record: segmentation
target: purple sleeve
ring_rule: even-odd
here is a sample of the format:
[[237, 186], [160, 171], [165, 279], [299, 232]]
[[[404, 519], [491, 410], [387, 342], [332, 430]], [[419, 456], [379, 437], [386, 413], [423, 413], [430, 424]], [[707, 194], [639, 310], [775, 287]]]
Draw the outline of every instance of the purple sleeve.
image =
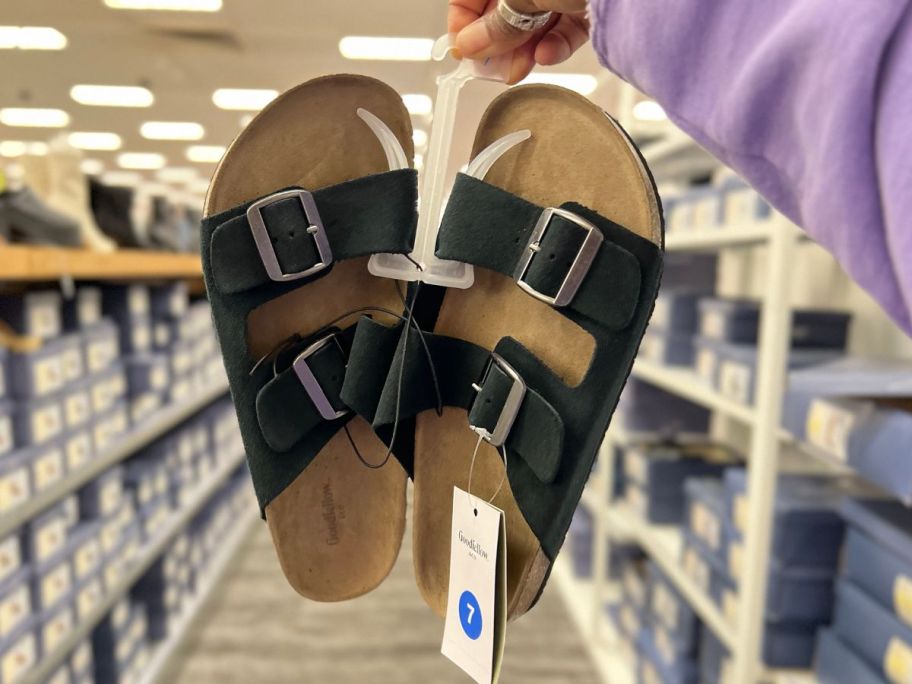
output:
[[591, 0], [592, 40], [603, 64], [662, 104], [671, 119], [707, 149], [750, 181], [770, 202], [834, 254], [849, 274], [866, 289], [907, 333], [912, 333], [912, 1], [898, 0]]

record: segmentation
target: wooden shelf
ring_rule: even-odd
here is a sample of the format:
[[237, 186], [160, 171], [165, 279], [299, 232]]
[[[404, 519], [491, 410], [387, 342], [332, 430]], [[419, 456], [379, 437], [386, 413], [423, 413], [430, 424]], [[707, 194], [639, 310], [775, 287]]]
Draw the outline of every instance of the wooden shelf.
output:
[[80, 249], [15, 245], [0, 245], [0, 281], [55, 281], [67, 277], [78, 280], [196, 279], [201, 277], [201, 264], [199, 255], [141, 250], [121, 250], [111, 253], [102, 253]]

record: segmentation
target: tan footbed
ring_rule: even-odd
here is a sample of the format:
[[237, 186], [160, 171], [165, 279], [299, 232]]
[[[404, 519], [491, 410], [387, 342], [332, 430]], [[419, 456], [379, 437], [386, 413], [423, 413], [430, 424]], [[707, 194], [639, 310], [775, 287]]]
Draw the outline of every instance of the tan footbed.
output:
[[[510, 89], [493, 101], [482, 119], [473, 146], [473, 156], [506, 134], [523, 129], [531, 129], [532, 137], [506, 154], [489, 171], [484, 180], [542, 206], [556, 206], [573, 199], [659, 245], [661, 241], [660, 209], [647, 171], [624, 134], [602, 110], [576, 93], [552, 86], [529, 85]], [[504, 336], [512, 336], [548, 365], [570, 386], [578, 385], [587, 372], [594, 350], [594, 338], [549, 306], [521, 291], [510, 277], [476, 267], [474, 285], [466, 290], [447, 290], [434, 333], [462, 338], [491, 350]], [[413, 544], [416, 581], [427, 604], [440, 615], [445, 613], [447, 598], [452, 486], [466, 488], [472, 452], [478, 436], [469, 429], [465, 411], [448, 408], [441, 419], [430, 411], [419, 415], [416, 428]], [[492, 502], [506, 513], [508, 617], [515, 618], [526, 612], [536, 600], [550, 564], [518, 508], [507, 481]], [[487, 443], [482, 443], [474, 468], [471, 493], [488, 500], [501, 482], [504, 467], [501, 455]]]
[[[358, 460], [343, 430], [339, 432], [285, 490], [266, 506], [265, 513], [280, 564], [291, 586], [305, 597], [322, 601], [344, 600], [364, 594], [379, 585], [392, 568], [401, 546], [406, 516], [406, 474], [394, 457], [382, 469], [368, 469]], [[410, 160], [413, 156], [411, 121], [399, 95], [387, 85], [368, 77], [341, 75], [315, 79], [286, 92], [261, 112], [234, 141], [216, 171], [204, 206], [208, 216], [291, 185], [314, 189], [389, 170], [380, 142], [355, 112], [361, 106], [380, 118], [396, 135]], [[376, 306], [398, 311], [402, 308], [394, 282], [369, 275], [366, 257], [336, 264], [328, 275], [260, 307], [248, 316], [247, 342], [251, 359], [260, 358], [292, 333], [312, 333], [339, 316], [359, 307]], [[348, 425], [365, 460], [378, 464], [387, 450], [365, 421], [356, 417]]]

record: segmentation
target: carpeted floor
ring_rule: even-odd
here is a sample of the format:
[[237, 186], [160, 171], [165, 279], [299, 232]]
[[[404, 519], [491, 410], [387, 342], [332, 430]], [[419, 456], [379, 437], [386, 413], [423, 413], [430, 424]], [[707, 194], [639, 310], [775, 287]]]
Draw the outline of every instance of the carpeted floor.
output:
[[[256, 526], [196, 627], [196, 631], [159, 681], [175, 684], [301, 684], [309, 683], [464, 684], [471, 680], [439, 653], [443, 624], [423, 603], [413, 582], [408, 533], [396, 569], [379, 589], [357, 600], [338, 604], [320, 604], [301, 599], [287, 586], [277, 563], [265, 525]], [[534, 611], [508, 626], [506, 655], [501, 680], [505, 684], [597, 684], [598, 678], [555, 587], [549, 587]]]

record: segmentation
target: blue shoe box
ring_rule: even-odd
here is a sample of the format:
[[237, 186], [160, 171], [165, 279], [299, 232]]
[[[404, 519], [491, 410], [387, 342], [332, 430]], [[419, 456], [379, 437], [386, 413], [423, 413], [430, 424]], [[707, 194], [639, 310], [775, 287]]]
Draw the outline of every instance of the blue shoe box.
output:
[[20, 447], [43, 445], [57, 438], [63, 433], [65, 427], [62, 403], [58, 397], [40, 398], [16, 403], [13, 414], [15, 441]]
[[7, 455], [0, 459], [0, 513], [12, 510], [24, 504], [32, 494], [32, 486], [31, 463], [28, 454], [20, 451]]
[[712, 294], [716, 288], [718, 255], [709, 253], [687, 252], [667, 252], [664, 258], [662, 278], [662, 289], [668, 291], [672, 290]]
[[34, 572], [32, 576], [32, 591], [34, 607], [40, 611], [51, 610], [66, 601], [72, 599], [72, 593], [74, 586], [70, 559], [65, 553], [55, 558], [34, 566]]
[[608, 539], [607, 541], [608, 559], [606, 566], [606, 577], [611, 580], [619, 581], [622, 579], [625, 569], [631, 564], [644, 562], [645, 555], [641, 548], [636, 543], [626, 543]]
[[127, 381], [125, 369], [122, 364], [118, 363], [110, 367], [106, 370], [93, 376], [91, 380], [91, 388], [92, 410], [97, 416], [108, 411], [119, 402], [123, 401], [127, 395]]
[[137, 319], [146, 318], [151, 314], [150, 303], [149, 287], [141, 284], [129, 284], [127, 285], [105, 285], [102, 292], [103, 310], [105, 315], [112, 318], [122, 325], [131, 323]]
[[888, 681], [899, 682], [907, 680], [912, 664], [912, 630], [898, 620], [861, 589], [851, 582], [841, 581], [837, 587], [837, 604], [834, 632]]
[[698, 664], [701, 684], [730, 684], [731, 678], [730, 674], [731, 662], [730, 654], [725, 646], [710, 629], [702, 629], [699, 650]]
[[29, 579], [29, 569], [22, 567], [10, 577], [0, 583], [0, 643], [6, 641], [22, 627], [30, 618], [32, 606], [32, 591]]
[[101, 521], [87, 521], [78, 525], [71, 531], [69, 536], [68, 547], [72, 556], [74, 577], [77, 583], [81, 583], [89, 578], [98, 574], [102, 566], [103, 556], [100, 540]]
[[172, 382], [176, 382], [179, 379], [184, 379], [193, 370], [194, 364], [194, 346], [192, 342], [181, 342], [172, 346], [170, 359], [171, 367], [171, 374]]
[[127, 402], [119, 402], [106, 412], [96, 417], [93, 428], [93, 445], [96, 453], [102, 453], [116, 444], [130, 429], [130, 419]]
[[31, 291], [20, 294], [0, 296], [0, 319], [6, 322], [19, 335], [39, 338], [45, 340], [59, 337], [62, 333], [62, 298], [58, 292], [51, 290]]
[[87, 577], [75, 588], [75, 604], [77, 617], [80, 622], [85, 621], [88, 617], [103, 601], [105, 597], [104, 585], [101, 575], [97, 573]]
[[169, 356], [161, 354], [148, 354], [140, 356], [135, 356], [127, 359], [126, 364], [129, 392], [129, 396], [134, 397], [149, 393], [159, 393], [168, 389], [170, 374]]
[[0, 583], [2, 583], [18, 571], [23, 565], [23, 557], [22, 542], [18, 533], [13, 533], [8, 536], [0, 540]]
[[622, 579], [622, 594], [626, 602], [632, 606], [643, 615], [647, 614], [651, 599], [651, 581], [646, 564], [630, 564], [625, 569]]
[[706, 549], [702, 542], [692, 535], [688, 530], [683, 529], [683, 544], [681, 554], [681, 564], [685, 571], [702, 591], [722, 609], [726, 591], [734, 589], [735, 585], [720, 558]]
[[153, 337], [152, 320], [148, 317], [133, 319], [127, 324], [121, 324], [120, 329], [120, 347], [121, 351], [125, 356], [142, 355], [151, 352], [153, 348]]
[[670, 664], [665, 661], [657, 648], [652, 630], [646, 629], [641, 632], [638, 642], [636, 670], [637, 674], [637, 681], [646, 684], [658, 683], [665, 684], [698, 684], [698, 673], [696, 661], [692, 659], [682, 659]]
[[[774, 624], [791, 623], [816, 624], [828, 623], [832, 616], [834, 605], [834, 575], [812, 570], [792, 569], [787, 570], [772, 563], [769, 568], [766, 603], [764, 610], [767, 621]], [[739, 606], [737, 589], [733, 586], [724, 591], [722, 599], [722, 611], [733, 625], [737, 623]]]
[[74, 472], [86, 466], [94, 457], [94, 445], [92, 433], [88, 428], [84, 429], [71, 431], [65, 434], [61, 439], [62, 446], [64, 451], [67, 472]]
[[699, 641], [701, 624], [699, 618], [689, 604], [671, 584], [655, 564], [650, 564], [651, 589], [650, 596], [650, 622], [654, 625], [661, 625], [664, 631], [663, 636], [674, 643], [679, 653], [694, 653]]
[[139, 514], [144, 541], [148, 542], [155, 539], [169, 519], [171, 515], [171, 508], [169, 499], [165, 498], [158, 498], [140, 509]]
[[13, 403], [6, 401], [0, 401], [0, 458], [12, 452], [15, 447], [14, 427], [13, 416]]
[[652, 316], [650, 320], [650, 329], [657, 329], [665, 333], [674, 333], [692, 336], [697, 332], [698, 314], [698, 301], [705, 296], [704, 292], [663, 288], [656, 300]]
[[66, 603], [51, 610], [45, 611], [39, 618], [38, 634], [40, 651], [45, 654], [51, 653], [73, 632], [76, 625], [76, 617], [72, 603]]
[[[846, 527], [838, 510], [847, 493], [842, 482], [828, 478], [798, 475], [781, 475], [778, 482], [774, 513], [771, 558], [783, 567], [796, 568], [833, 568], [837, 565]], [[724, 480], [727, 496], [727, 516], [732, 522], [736, 534], [742, 536], [747, 525], [746, 470], [738, 468], [726, 470]]]
[[63, 506], [56, 505], [29, 521], [25, 526], [23, 535], [25, 559], [34, 565], [40, 565], [59, 555], [66, 547], [69, 528], [69, 521], [67, 512]]
[[65, 427], [69, 430], [75, 430], [87, 426], [91, 420], [93, 415], [92, 402], [92, 395], [90, 385], [86, 382], [79, 382], [62, 391], [62, 401]]
[[850, 526], [844, 559], [844, 576], [862, 589], [901, 622], [912, 630], [912, 511], [895, 501], [881, 500], [850, 500], [845, 501], [843, 513]]
[[594, 524], [592, 515], [584, 505], [579, 505], [575, 511], [571, 521], [568, 533], [573, 571], [578, 578], [591, 578], [593, 573], [593, 560]]
[[114, 467], [88, 483], [79, 491], [80, 515], [83, 520], [98, 518], [107, 518], [119, 512], [123, 501], [123, 467]]
[[151, 287], [149, 291], [150, 311], [153, 316], [166, 319], [177, 319], [185, 315], [189, 308], [189, 293], [186, 283], [178, 281], [169, 284]]
[[78, 331], [94, 325], [102, 319], [102, 295], [101, 288], [94, 286], [78, 286], [74, 297], [64, 300], [62, 309], [64, 328], [69, 331]]
[[8, 381], [10, 394], [19, 399], [31, 399], [50, 396], [64, 387], [66, 382], [64, 371], [64, 354], [71, 355], [72, 338], [57, 338], [43, 344], [35, 350], [26, 352], [11, 352], [8, 356]]
[[40, 648], [37, 631], [38, 627], [38, 617], [33, 617], [12, 634], [7, 639], [0, 641], [0, 669], [3, 684], [14, 684], [22, 679], [24, 675], [36, 665], [40, 656]]
[[691, 366], [694, 361], [695, 348], [693, 335], [688, 333], [666, 332], [650, 327], [645, 332], [641, 342], [639, 353], [640, 357], [652, 363], [669, 366]]
[[100, 373], [112, 365], [120, 357], [119, 327], [110, 319], [104, 317], [101, 321], [85, 329], [82, 334], [86, 365], [86, 370], [88, 374]]
[[22, 452], [31, 461], [33, 492], [37, 494], [55, 485], [62, 480], [66, 473], [66, 460], [62, 442], [59, 440], [51, 443], [30, 448]]
[[157, 353], [170, 353], [173, 345], [177, 340], [177, 322], [167, 319], [152, 318], [152, 348]]
[[[759, 336], [760, 304], [755, 301], [713, 298], [704, 298], [699, 303], [701, 336], [718, 341], [745, 344], [756, 344]], [[811, 347], [837, 349], [845, 349], [851, 315], [845, 312], [806, 309], [793, 311], [791, 338], [791, 347]]]
[[62, 371], [65, 386], [82, 380], [86, 375], [86, 368], [82, 337], [81, 333], [74, 332], [64, 335], [53, 343], [58, 346], [60, 352]]
[[724, 543], [724, 530], [726, 519], [726, 492], [721, 482], [718, 478], [691, 477], [686, 480], [684, 487], [686, 502], [686, 515], [684, 521], [685, 529], [704, 544], [711, 553], [722, 559]]
[[831, 629], [824, 629], [818, 633], [816, 664], [815, 673], [819, 684], [889, 684], [878, 671], [874, 669]]

